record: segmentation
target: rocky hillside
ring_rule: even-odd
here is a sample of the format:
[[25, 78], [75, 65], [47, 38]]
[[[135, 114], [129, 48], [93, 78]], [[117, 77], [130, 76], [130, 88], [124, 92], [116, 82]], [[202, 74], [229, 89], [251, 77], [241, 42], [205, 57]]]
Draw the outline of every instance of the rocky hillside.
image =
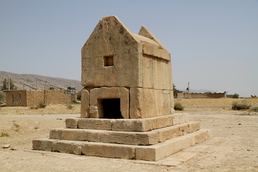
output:
[[64, 90], [67, 89], [68, 86], [75, 86], [77, 91], [81, 90], [82, 89], [81, 82], [77, 80], [73, 80], [60, 78], [50, 77], [37, 75], [29, 74], [18, 74], [2, 71], [0, 71], [0, 88], [2, 88], [3, 80], [6, 78], [11, 78], [16, 87], [17, 85], [18, 90], [26, 89], [27, 90], [36, 90], [36, 78], [38, 78], [38, 90], [44, 90], [46, 83], [46, 88], [53, 87], [56, 89], [58, 89], [60, 88]]

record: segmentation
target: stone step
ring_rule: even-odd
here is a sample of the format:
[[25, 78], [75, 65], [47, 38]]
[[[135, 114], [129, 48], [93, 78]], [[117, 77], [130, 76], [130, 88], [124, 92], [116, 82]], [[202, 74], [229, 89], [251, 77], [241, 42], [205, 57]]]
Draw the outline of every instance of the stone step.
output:
[[81, 129], [52, 129], [50, 132], [50, 139], [68, 140], [81, 141], [97, 142], [108, 143], [112, 143], [132, 145], [152, 145], [163, 142], [167, 140], [191, 133], [196, 131], [200, 129], [200, 124], [197, 122], [188, 122], [190, 123], [181, 124], [173, 126], [157, 129], [151, 131], [145, 132], [134, 132], [112, 131], [101, 130]]
[[66, 128], [81, 129], [88, 129], [103, 130], [122, 131], [137, 132], [141, 132], [150, 131], [155, 129], [162, 128], [174, 125], [181, 124], [189, 122], [188, 115], [187, 113], [178, 113], [174, 114], [163, 116], [149, 118], [139, 119], [114, 119], [92, 118], [72, 118], [66, 119], [65, 124], [66, 122]]
[[211, 134], [210, 130], [201, 129], [201, 130], [176, 138], [165, 141], [165, 142], [154, 145], [148, 146], [123, 145], [120, 144], [102, 143], [79, 141], [56, 140], [54, 139], [33, 139], [33, 150], [53, 151], [51, 152], [69, 153], [79, 155], [96, 156], [101, 157], [114, 158], [131, 159], [151, 161], [156, 161], [179, 151], [195, 144], [200, 143], [210, 138]]

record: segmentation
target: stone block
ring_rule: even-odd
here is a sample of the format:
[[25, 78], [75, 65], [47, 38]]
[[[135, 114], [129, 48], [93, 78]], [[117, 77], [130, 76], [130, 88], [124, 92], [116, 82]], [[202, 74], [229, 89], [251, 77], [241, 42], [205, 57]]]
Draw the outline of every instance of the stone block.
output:
[[103, 132], [101, 136], [101, 142], [106, 143], [113, 143], [131, 145], [150, 145], [157, 144], [158, 142], [158, 133], [156, 132]]
[[90, 106], [89, 98], [89, 94], [88, 90], [84, 89], [81, 91], [81, 118], [88, 118], [90, 117], [89, 110], [89, 104]]
[[82, 54], [82, 58], [88, 58], [98, 56], [102, 56], [116, 54], [128, 54], [136, 52], [138, 52], [138, 45], [139, 39], [115, 16], [108, 16], [102, 18], [97, 25], [89, 38], [83, 47], [81, 52]]
[[61, 139], [62, 131], [62, 129], [51, 129], [50, 131], [49, 138], [52, 139]]
[[188, 137], [184, 136], [177, 138], [165, 141], [165, 142], [150, 146], [146, 146], [136, 147], [136, 160], [140, 160], [155, 161], [159, 160], [163, 158], [181, 150], [192, 145], [194, 145], [194, 137], [192, 136]]
[[136, 160], [143, 160], [152, 161], [156, 161], [157, 157], [156, 159], [156, 149], [151, 147], [145, 146], [140, 146], [142, 147], [138, 147], [135, 149], [136, 155]]
[[73, 129], [77, 128], [78, 122], [79, 119], [77, 118], [67, 118], [65, 121], [66, 128], [73, 128]]
[[72, 140], [76, 141], [80, 140], [77, 138], [79, 138], [78, 136], [80, 132], [79, 130], [69, 129], [63, 129], [58, 131], [61, 131], [61, 135], [60, 140]]
[[98, 106], [90, 106], [89, 113], [90, 111], [90, 117], [93, 118], [99, 118], [104, 116], [100, 116], [104, 114], [102, 113], [103, 114], [99, 113], [98, 108]]
[[50, 132], [50, 139], [68, 140], [81, 141], [99, 142], [101, 142], [101, 133], [106, 132], [106, 131], [101, 130], [97, 130], [79, 129], [75, 129], [77, 130], [71, 129], [52, 129]]
[[111, 130], [111, 126], [112, 120], [108, 119], [92, 119], [89, 118], [85, 119], [80, 119], [78, 122], [78, 128], [81, 129], [88, 129], [105, 130]]
[[162, 90], [147, 89], [141, 88], [130, 88], [130, 118], [133, 119], [146, 118], [158, 116], [169, 115], [170, 113], [170, 94], [168, 91], [167, 95], [165, 92], [164, 95]]
[[81, 141], [97, 142], [101, 142], [101, 134], [100, 130], [90, 130], [84, 131], [86, 130], [81, 130], [79, 131], [78, 132], [78, 140]]
[[196, 144], [197, 143], [201, 143], [211, 138], [211, 130], [207, 129], [202, 129], [194, 133], [197, 133], [194, 138]]
[[[93, 56], [89, 58], [82, 58], [81, 62], [82, 64], [82, 86], [87, 87], [140, 87], [142, 83], [139, 82], [139, 72], [140, 68], [139, 64], [138, 53], [136, 52], [137, 53], [127, 54], [107, 54], [103, 56]], [[105, 61], [106, 56], [108, 57], [112, 57], [113, 61], [113, 65], [109, 66], [106, 66]]]
[[90, 143], [85, 144], [82, 149], [82, 154], [89, 156], [95, 156], [111, 158], [131, 159], [135, 159], [135, 148], [134, 146], [120, 145], [114, 144], [110, 144], [104, 143], [106, 144], [100, 143], [92, 143], [88, 142]]
[[152, 121], [153, 125], [152, 129], [154, 130], [155, 129], [162, 128], [170, 125], [169, 124], [170, 120], [169, 122], [169, 117], [167, 116], [160, 116], [162, 117], [158, 117], [154, 118], [153, 123]]
[[175, 116], [173, 115], [168, 115], [168, 123], [167, 121], [168, 125], [169, 126], [175, 125], [173, 123], [173, 121]]
[[77, 128], [84, 129], [93, 129], [102, 130], [123, 131], [144, 132], [148, 131], [169, 126], [176, 125], [187, 122], [188, 118], [187, 114], [179, 113], [175, 115], [168, 115], [164, 116], [154, 117], [139, 119], [103, 119], [86, 118], [74, 119], [70, 119], [68, 120], [72, 122], [70, 123], [74, 123], [76, 122], [72, 120], [76, 120], [77, 126]]
[[191, 133], [199, 130], [200, 128], [200, 123], [198, 122], [192, 122], [188, 123], [188, 125], [190, 134]]
[[185, 135], [189, 133], [189, 125], [187, 124], [182, 124], [178, 125], [180, 133], [180, 135]]
[[43, 139], [34, 139], [32, 142], [33, 149], [36, 150], [50, 151], [52, 150], [52, 146], [55, 141], [52, 141], [46, 138], [41, 138]]
[[157, 130], [159, 135], [159, 141], [160, 143], [173, 138], [179, 137], [181, 134], [178, 126], [171, 126], [173, 127], [168, 127], [160, 129]]
[[52, 150], [53, 152], [68, 153], [72, 154], [81, 155], [83, 143], [82, 142], [70, 141], [57, 141], [55, 142], [54, 142], [52, 146]]
[[144, 127], [143, 123], [136, 120], [124, 120], [116, 119], [118, 120], [113, 120], [112, 123], [112, 130], [115, 131], [144, 131]]
[[173, 125], [175, 125], [189, 122], [188, 115], [189, 114], [181, 113], [177, 113], [173, 115], [174, 117], [173, 121]]

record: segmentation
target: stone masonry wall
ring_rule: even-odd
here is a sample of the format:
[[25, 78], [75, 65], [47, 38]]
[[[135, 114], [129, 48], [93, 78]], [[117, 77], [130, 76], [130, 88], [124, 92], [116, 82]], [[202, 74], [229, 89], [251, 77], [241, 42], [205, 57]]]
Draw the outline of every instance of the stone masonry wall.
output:
[[[226, 93], [207, 93], [209, 94], [205, 93], [198, 93], [196, 94], [190, 93], [189, 96], [190, 99], [200, 99], [215, 98], [226, 98]], [[188, 93], [182, 92], [184, 93], [177, 93], [177, 98], [182, 99], [187, 99], [188, 97]]]
[[[26, 91], [24, 90], [15, 90], [11, 91], [6, 91], [6, 106], [26, 106]], [[19, 97], [20, 94], [20, 99]]]
[[37, 91], [31, 90], [33, 91], [29, 90], [31, 91], [26, 91], [27, 98], [26, 99], [27, 103], [26, 106], [35, 106], [39, 104], [40, 102], [44, 102], [44, 92], [43, 90]]
[[[35, 106], [39, 104], [40, 102], [44, 102], [47, 105], [52, 104], [56, 104], [69, 103], [74, 100], [76, 100], [77, 96], [75, 94], [72, 98], [71, 94], [64, 94], [64, 91], [62, 90], [41, 90], [37, 91], [19, 90], [15, 90], [13, 91], [6, 91], [6, 106]], [[20, 100], [19, 97], [19, 93], [20, 95]], [[12, 100], [12, 96], [13, 94], [13, 98]]]
[[44, 90], [45, 94], [44, 99], [45, 97], [45, 103], [46, 105], [53, 104], [58, 104], [67, 103], [71, 102], [71, 95], [69, 94], [64, 94], [64, 91], [62, 90]]

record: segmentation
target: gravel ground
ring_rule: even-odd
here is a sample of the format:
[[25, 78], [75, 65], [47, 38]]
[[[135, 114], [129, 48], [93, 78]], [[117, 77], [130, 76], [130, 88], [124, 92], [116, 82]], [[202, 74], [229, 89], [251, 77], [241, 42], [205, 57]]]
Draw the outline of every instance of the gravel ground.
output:
[[[195, 153], [195, 156], [189, 160], [174, 167], [149, 164], [143, 164], [133, 160], [129, 160], [113, 159], [65, 154], [50, 152], [32, 151], [32, 140], [36, 138], [47, 138], [51, 128], [60, 128], [64, 127], [64, 122], [66, 118], [75, 117], [79, 117], [79, 114], [40, 114], [28, 115], [4, 114], [0, 112], [0, 171], [81, 171], [161, 171], [251, 171], [258, 171], [258, 117], [257, 113], [252, 113], [245, 111], [233, 111], [228, 109], [204, 108], [189, 108], [185, 111], [189, 113], [189, 121], [199, 121], [201, 124], [201, 128], [212, 129], [212, 138], [202, 144], [189, 148], [178, 153], [179, 154], [185, 151], [190, 150]], [[5, 149], [2, 147], [5, 145], [10, 145], [10, 147]], [[193, 149], [201, 145], [203, 149]]]

